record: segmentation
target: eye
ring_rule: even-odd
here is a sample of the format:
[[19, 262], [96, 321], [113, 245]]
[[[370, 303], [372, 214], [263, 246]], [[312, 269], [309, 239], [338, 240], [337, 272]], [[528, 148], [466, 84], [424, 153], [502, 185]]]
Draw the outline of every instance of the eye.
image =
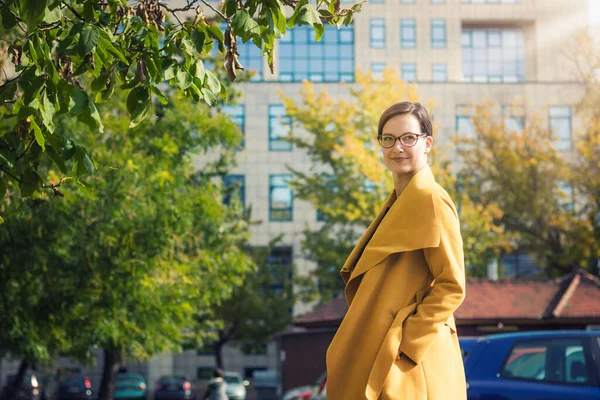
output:
[[416, 140], [416, 135], [412, 134], [406, 134], [402, 136], [402, 141], [405, 143], [411, 144], [415, 142]]
[[383, 142], [386, 143], [390, 143], [394, 141], [395, 140], [393, 136], [385, 135], [387, 136], [383, 136]]

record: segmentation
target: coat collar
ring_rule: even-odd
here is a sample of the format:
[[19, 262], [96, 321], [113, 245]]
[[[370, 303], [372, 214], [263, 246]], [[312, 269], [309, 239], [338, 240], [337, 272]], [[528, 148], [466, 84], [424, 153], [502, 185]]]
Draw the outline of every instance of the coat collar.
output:
[[433, 193], [437, 184], [429, 166], [427, 165], [414, 175], [400, 197], [396, 199], [396, 194], [393, 190], [383, 207], [362, 237], [346, 261], [341, 271], [345, 280], [352, 279], [362, 274], [383, 260], [389, 254], [439, 246], [440, 240], [440, 232], [435, 210]]

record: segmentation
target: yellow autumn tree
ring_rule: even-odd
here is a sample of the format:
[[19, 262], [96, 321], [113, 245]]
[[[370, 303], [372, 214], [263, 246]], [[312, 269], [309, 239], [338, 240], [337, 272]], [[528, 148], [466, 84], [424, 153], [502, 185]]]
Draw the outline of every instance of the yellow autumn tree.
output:
[[[541, 268], [540, 274], [555, 276], [567, 273], [577, 268], [588, 268], [590, 264], [591, 250], [594, 246], [593, 228], [582, 207], [574, 199], [572, 188], [576, 186], [572, 173], [573, 167], [570, 158], [576, 159], [569, 149], [561, 148], [556, 133], [547, 128], [547, 120], [541, 115], [547, 115], [547, 111], [534, 112], [530, 110], [526, 116], [522, 115], [524, 126], [519, 130], [510, 127], [506, 116], [500, 112], [501, 106], [488, 100], [472, 107], [473, 132], [470, 136], [457, 136], [454, 142], [458, 144], [457, 152], [463, 168], [459, 174], [462, 178], [463, 188], [468, 197], [481, 205], [493, 204], [502, 210], [501, 222], [507, 233], [511, 234], [521, 252], [534, 255]], [[512, 107], [519, 109], [525, 108], [522, 103]]]
[[[311, 83], [305, 82], [298, 101], [282, 94], [283, 103], [291, 120], [291, 128], [288, 139], [298, 148], [305, 150], [312, 162], [309, 172], [288, 167], [293, 175], [292, 183], [297, 197], [311, 202], [319, 211], [324, 222], [321, 228], [316, 231], [307, 228], [304, 233], [303, 246], [304, 255], [318, 266], [307, 282], [318, 282], [319, 290], [307, 290], [308, 298], [325, 301], [344, 288], [338, 272], [351, 250], [374, 217], [393, 188], [392, 177], [383, 164], [376, 138], [378, 121], [382, 112], [394, 102], [405, 101], [422, 101], [416, 86], [403, 81], [395, 70], [386, 69], [381, 80], [375, 80], [370, 73], [357, 72], [355, 85], [345, 87], [347, 95], [336, 97], [329, 95], [326, 90], [316, 91]], [[432, 167], [438, 181], [453, 197], [459, 206], [465, 246], [466, 261], [471, 275], [480, 276], [484, 273], [487, 262], [509, 244], [501, 227], [496, 223], [503, 215], [494, 203], [476, 204], [464, 194], [457, 191], [457, 179], [450, 172], [450, 163], [446, 161], [442, 150], [437, 148]], [[430, 101], [425, 104], [431, 112], [435, 104]]]

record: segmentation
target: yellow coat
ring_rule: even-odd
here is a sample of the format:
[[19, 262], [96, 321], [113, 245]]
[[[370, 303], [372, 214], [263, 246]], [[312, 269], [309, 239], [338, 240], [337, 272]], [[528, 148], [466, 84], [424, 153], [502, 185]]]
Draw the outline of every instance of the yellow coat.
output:
[[[435, 181], [430, 169], [428, 165], [415, 174], [399, 198], [392, 192], [385, 204], [350, 255], [340, 273], [346, 284], [345, 295], [349, 308], [327, 352], [327, 399], [332, 400], [394, 399], [409, 400], [466, 400], [466, 383], [453, 314], [465, 298], [465, 274], [462, 241], [456, 208], [447, 193]], [[405, 355], [399, 357], [399, 350]]]

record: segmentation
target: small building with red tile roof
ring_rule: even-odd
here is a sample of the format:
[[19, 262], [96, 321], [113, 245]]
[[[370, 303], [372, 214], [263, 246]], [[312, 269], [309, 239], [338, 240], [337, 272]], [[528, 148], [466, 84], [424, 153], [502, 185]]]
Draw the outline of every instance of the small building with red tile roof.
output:
[[[493, 280], [482, 278], [467, 278], [467, 295], [462, 305], [455, 313], [455, 317], [459, 336], [477, 336], [493, 333], [536, 330], [554, 330], [600, 328], [600, 278], [582, 270], [577, 270], [558, 279], [503, 279]], [[279, 334], [279, 341], [282, 352], [282, 376], [284, 389], [311, 383], [325, 370], [325, 356], [327, 348], [332, 339], [348, 308], [344, 296], [339, 296], [294, 319], [292, 328]]]

